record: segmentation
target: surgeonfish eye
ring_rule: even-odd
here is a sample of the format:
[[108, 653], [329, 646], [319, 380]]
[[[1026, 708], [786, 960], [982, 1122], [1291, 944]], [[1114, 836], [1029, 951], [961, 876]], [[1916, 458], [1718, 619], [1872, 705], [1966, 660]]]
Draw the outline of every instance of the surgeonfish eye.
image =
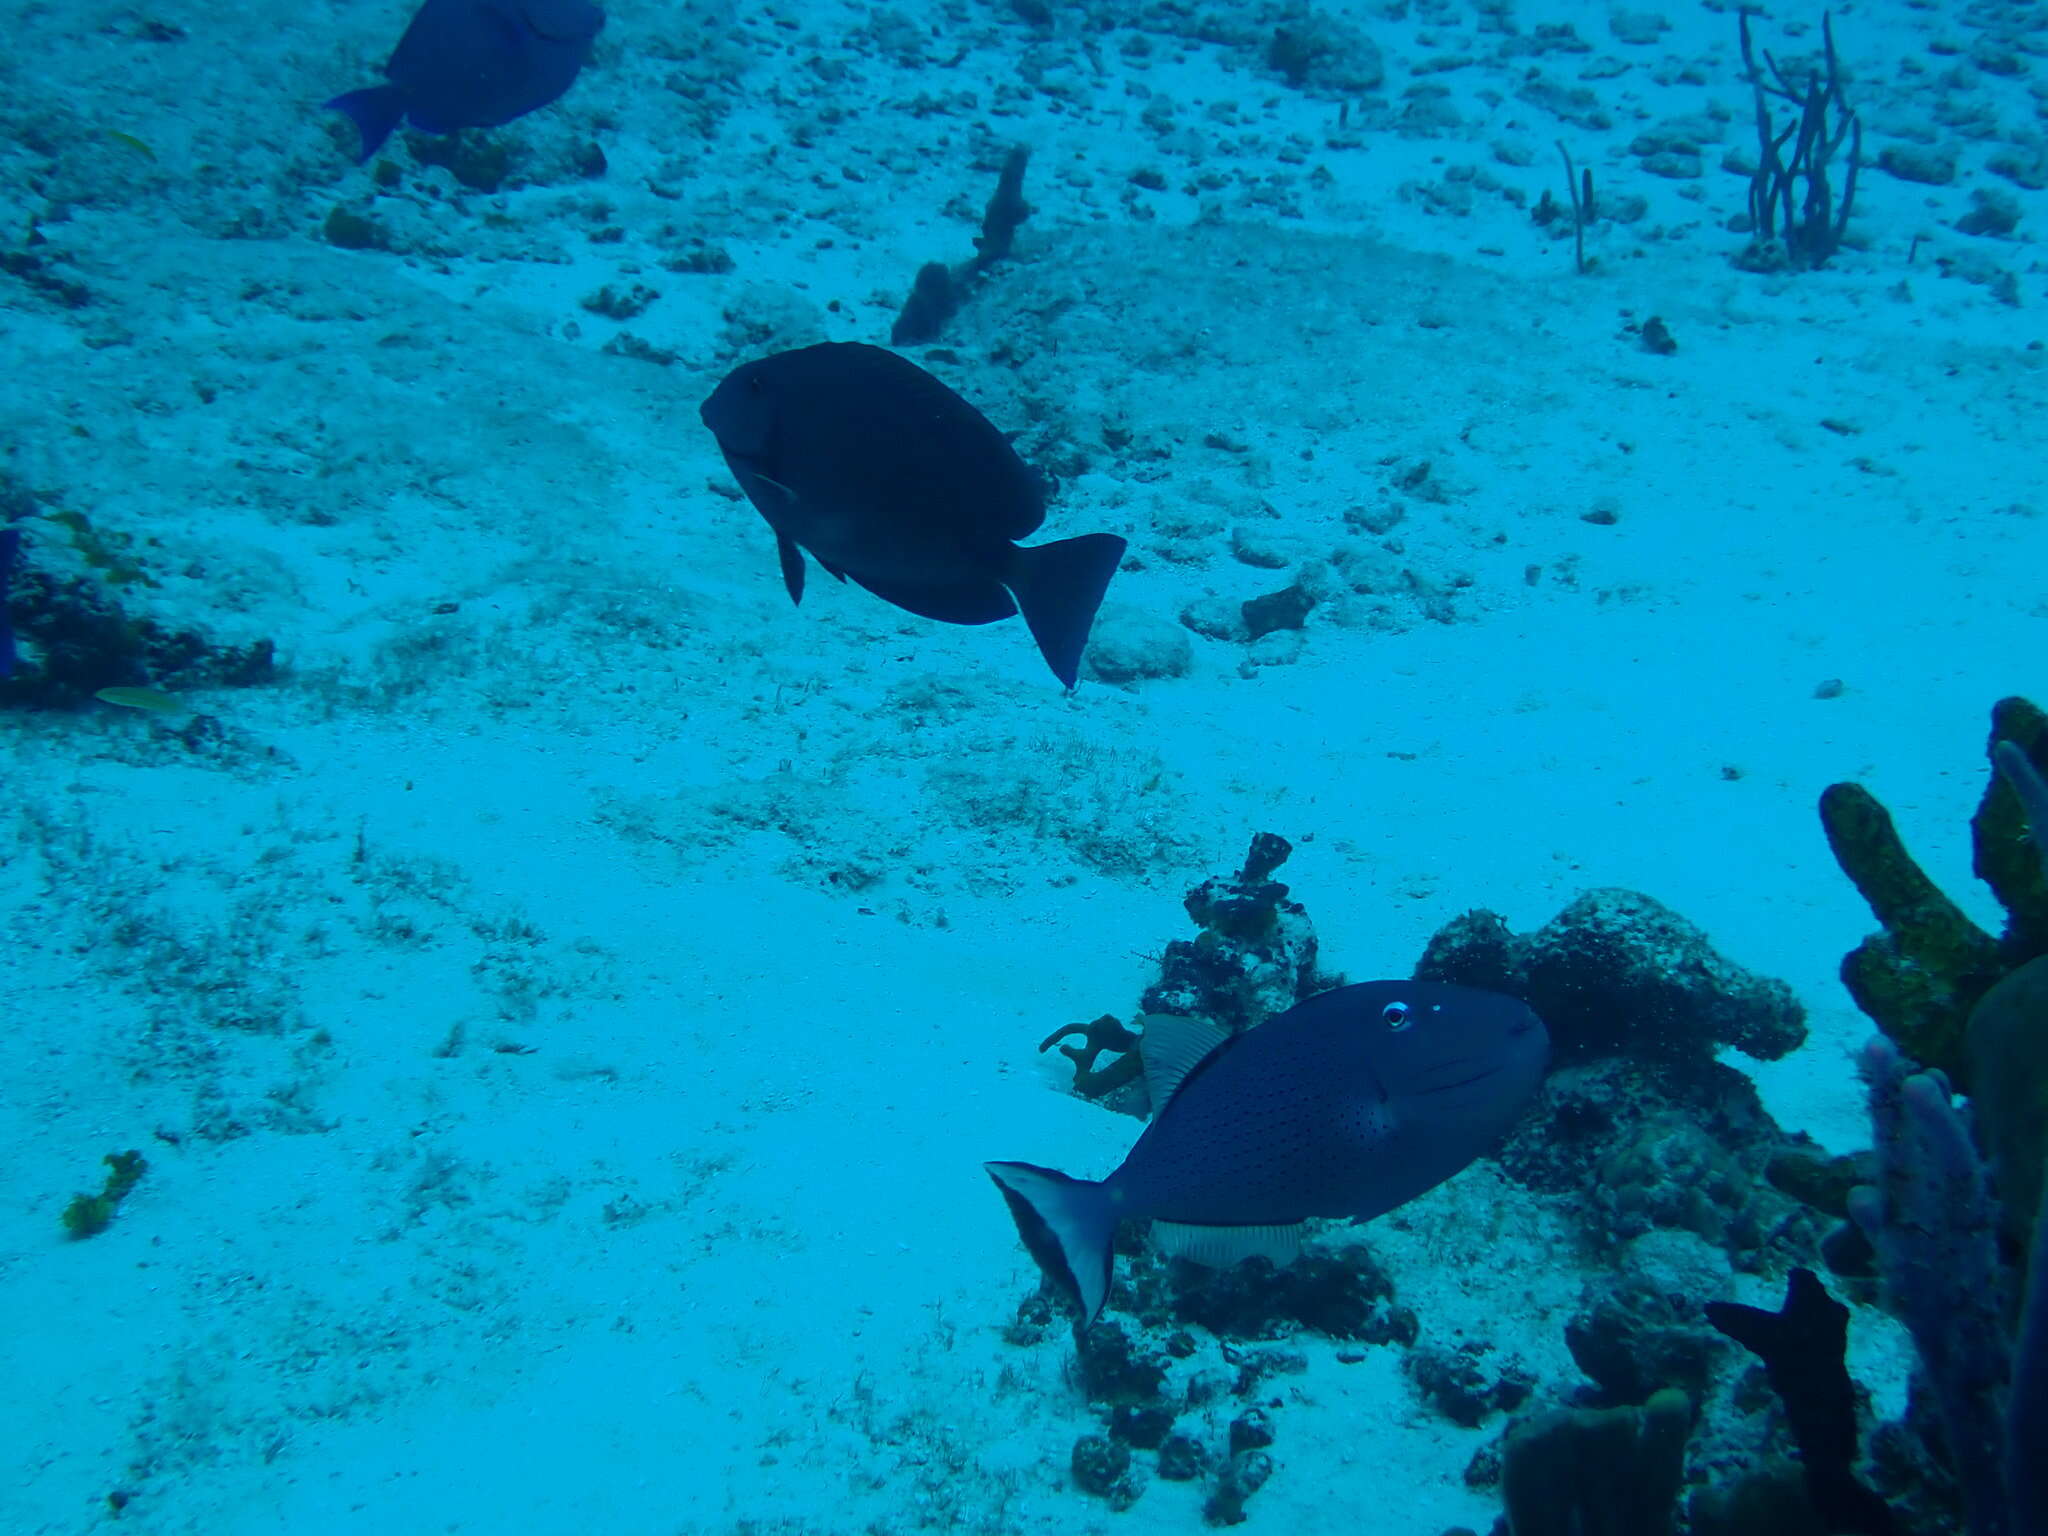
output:
[[1391, 1031], [1403, 1031], [1411, 1026], [1411, 1011], [1409, 1005], [1400, 1001], [1394, 1001], [1385, 1005], [1382, 1010], [1382, 1020]]

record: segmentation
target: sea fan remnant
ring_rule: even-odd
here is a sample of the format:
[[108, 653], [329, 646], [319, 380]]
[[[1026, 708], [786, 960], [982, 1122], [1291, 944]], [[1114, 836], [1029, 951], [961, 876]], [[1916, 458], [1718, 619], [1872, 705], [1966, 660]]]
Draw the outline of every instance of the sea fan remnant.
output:
[[[1841, 246], [1853, 205], [1862, 143], [1860, 121], [1846, 101], [1829, 17], [1823, 14], [1824, 68], [1809, 68], [1803, 81], [1779, 65], [1767, 50], [1762, 57], [1766, 70], [1758, 67], [1746, 9], [1738, 17], [1745, 76], [1752, 89], [1760, 156], [1748, 191], [1752, 241], [1736, 261], [1739, 266], [1758, 271], [1807, 270], [1822, 267]], [[1847, 140], [1849, 152], [1840, 203], [1835, 203], [1829, 168]], [[1773, 121], [1770, 102], [1773, 97], [1792, 103], [1797, 115], [1781, 130]]]

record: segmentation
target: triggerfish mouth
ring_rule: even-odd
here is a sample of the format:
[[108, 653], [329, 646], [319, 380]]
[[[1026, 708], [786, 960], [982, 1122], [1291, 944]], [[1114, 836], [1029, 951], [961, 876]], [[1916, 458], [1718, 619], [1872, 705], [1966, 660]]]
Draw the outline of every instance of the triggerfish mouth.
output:
[[1492, 1147], [1518, 1117], [1543, 1076], [1550, 1046], [1544, 1024], [1523, 1002], [1502, 994], [1432, 981], [1374, 981], [1324, 991], [1255, 1028], [1233, 1035], [1201, 1020], [1149, 1015], [1139, 1050], [1156, 1112], [1122, 1164], [1104, 1180], [1088, 1181], [1019, 1161], [987, 1163], [1027, 1247], [1051, 1282], [1075, 1303], [1086, 1325], [1101, 1311], [1110, 1290], [1113, 1234], [1124, 1219], [1150, 1219], [1155, 1240], [1167, 1253], [1218, 1268], [1258, 1255], [1282, 1266], [1298, 1255], [1307, 1218], [1370, 1219], [1403, 1205], [1457, 1173]]

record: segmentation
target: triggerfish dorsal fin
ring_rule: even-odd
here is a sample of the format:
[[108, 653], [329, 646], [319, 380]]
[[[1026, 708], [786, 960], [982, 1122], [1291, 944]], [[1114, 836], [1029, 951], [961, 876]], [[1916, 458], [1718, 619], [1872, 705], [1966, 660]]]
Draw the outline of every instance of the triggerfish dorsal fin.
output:
[[1161, 1111], [1190, 1072], [1232, 1037], [1225, 1030], [1208, 1021], [1184, 1016], [1159, 1014], [1143, 1016], [1144, 1031], [1138, 1049], [1154, 1116]]
[[1155, 1220], [1152, 1229], [1153, 1241], [1163, 1253], [1212, 1268], [1226, 1269], [1251, 1256], [1267, 1258], [1277, 1267], [1285, 1267], [1300, 1255], [1305, 1223], [1251, 1226], [1209, 1226]]

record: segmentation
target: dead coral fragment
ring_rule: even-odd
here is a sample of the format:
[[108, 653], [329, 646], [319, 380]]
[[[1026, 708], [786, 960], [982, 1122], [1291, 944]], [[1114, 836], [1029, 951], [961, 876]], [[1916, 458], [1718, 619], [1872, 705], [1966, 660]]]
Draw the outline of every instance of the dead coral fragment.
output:
[[[1056, 1046], [1075, 1066], [1074, 1092], [1086, 1098], [1099, 1098], [1137, 1078], [1141, 1061], [1136, 1049], [1141, 1038], [1113, 1015], [1105, 1014], [1090, 1023], [1067, 1025], [1049, 1036], [1037, 1047], [1041, 1053]], [[1105, 1068], [1097, 1069], [1096, 1062], [1104, 1051], [1124, 1053]], [[1061, 1043], [1079, 1035], [1084, 1043], [1077, 1045]]]
[[[1277, 834], [1261, 833], [1252, 838], [1244, 864], [1234, 876], [1211, 878], [1189, 892], [1183, 905], [1201, 931], [1195, 939], [1170, 941], [1161, 960], [1160, 976], [1143, 994], [1140, 1005], [1145, 1015], [1163, 1014], [1204, 1019], [1231, 1035], [1248, 1029], [1338, 981], [1317, 972], [1315, 931], [1302, 905], [1289, 899], [1289, 887], [1269, 878], [1291, 854], [1291, 844]], [[1139, 1080], [1138, 1034], [1110, 1014], [1088, 1023], [1070, 1025], [1051, 1034], [1039, 1047], [1041, 1052], [1057, 1046], [1076, 1065], [1074, 1092], [1099, 1101]], [[1112, 1101], [1111, 1107], [1142, 1113], [1144, 1103], [1137, 1089]], [[1105, 1051], [1125, 1053], [1105, 1068], [1096, 1064]], [[1079, 1035], [1082, 1044], [1063, 1044]]]
[[1558, 1060], [1616, 1056], [1695, 1067], [1708, 1063], [1723, 1044], [1763, 1060], [1776, 1060], [1798, 1047], [1805, 1039], [1804, 1011], [1784, 982], [1751, 973], [1720, 954], [1699, 927], [1645, 894], [1617, 888], [1597, 888], [1579, 895], [1544, 928], [1530, 935], [1514, 935], [1497, 915], [1483, 910], [1465, 913], [1434, 935], [1416, 969], [1417, 978], [1461, 983], [1520, 996], [1546, 1021]]

